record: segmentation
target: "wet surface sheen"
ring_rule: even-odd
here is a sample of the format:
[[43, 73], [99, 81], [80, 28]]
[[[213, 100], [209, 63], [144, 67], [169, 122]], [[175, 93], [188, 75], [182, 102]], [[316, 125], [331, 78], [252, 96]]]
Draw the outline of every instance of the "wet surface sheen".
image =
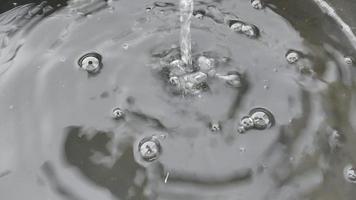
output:
[[[160, 70], [167, 60], [179, 55], [180, 22], [178, 1], [159, 2], [135, 0], [107, 1], [62, 1], [17, 5], [7, 2], [2, 7], [0, 17], [0, 199], [104, 200], [115, 199], [175, 199], [304, 200], [354, 200], [356, 184], [344, 179], [344, 167], [356, 165], [356, 76], [355, 63], [345, 63], [345, 57], [356, 58], [355, 47], [336, 22], [311, 0], [265, 0], [263, 9], [254, 9], [249, 0], [195, 1], [191, 31], [193, 60], [202, 55], [215, 59], [217, 73], [239, 72], [243, 78], [242, 87], [234, 88], [217, 79], [208, 79], [208, 88], [195, 96], [186, 96], [174, 93], [162, 77]], [[273, 115], [275, 123], [270, 128], [263, 130], [251, 129], [242, 134], [237, 131], [241, 118], [257, 107], [267, 108]], [[150, 162], [140, 159], [138, 146], [142, 138], [156, 136], [162, 150], [158, 159]], [[78, 66], [78, 59], [89, 52], [98, 52], [102, 57], [102, 67], [98, 73], [90, 74]], [[229, 27], [230, 19], [258, 27], [258, 37], [246, 37], [245, 32], [236, 32]], [[356, 24], [348, 7], [340, 16], [351, 26]], [[298, 60], [290, 63], [286, 57], [290, 51], [297, 52]], [[338, 13], [345, 2], [330, 1]], [[115, 108], [120, 108], [123, 114], [116, 118], [112, 113]], [[211, 131], [212, 124], [218, 124], [215, 131]]]

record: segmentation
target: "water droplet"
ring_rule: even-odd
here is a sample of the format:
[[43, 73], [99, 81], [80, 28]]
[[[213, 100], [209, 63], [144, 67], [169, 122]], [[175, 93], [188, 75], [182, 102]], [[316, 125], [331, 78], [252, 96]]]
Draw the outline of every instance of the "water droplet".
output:
[[141, 157], [143, 160], [151, 162], [157, 159], [159, 156], [161, 152], [161, 146], [157, 138], [153, 137], [147, 137], [145, 138], [144, 138], [140, 141], [138, 149]]
[[288, 63], [292, 64], [297, 62], [298, 61], [300, 56], [299, 57], [299, 53], [293, 50], [289, 50], [286, 55], [286, 59], [288, 62]]
[[344, 176], [347, 181], [351, 183], [356, 183], [356, 168], [351, 165], [347, 165], [344, 169]]
[[89, 73], [96, 73], [100, 71], [102, 65], [101, 60], [102, 58], [100, 54], [93, 52], [95, 53], [89, 53], [82, 56], [78, 61], [79, 66], [83, 69], [87, 71]]
[[209, 125], [211, 131], [213, 132], [217, 132], [221, 130], [221, 124], [218, 122], [211, 122]]
[[263, 9], [264, 6], [261, 0], [251, 0], [251, 4], [253, 8], [258, 9]]
[[113, 119], [117, 119], [115, 120], [122, 119], [124, 117], [125, 113], [122, 109], [118, 108], [114, 108], [112, 112], [112, 115]]
[[355, 60], [351, 57], [345, 57], [344, 60], [347, 65], [352, 65], [354, 61]]

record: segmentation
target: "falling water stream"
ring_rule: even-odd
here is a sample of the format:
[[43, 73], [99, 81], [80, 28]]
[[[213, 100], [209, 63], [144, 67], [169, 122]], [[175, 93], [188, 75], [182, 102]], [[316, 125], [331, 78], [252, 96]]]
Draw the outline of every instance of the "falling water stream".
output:
[[341, 0], [195, 0], [176, 1], [132, 0], [34, 0], [18, 1], [0, 1], [0, 200], [182, 200], [354, 200], [356, 195], [356, 49], [354, 32], [356, 25], [356, 1]]
[[181, 58], [185, 65], [189, 67], [190, 66], [192, 66], [191, 37], [191, 32], [190, 34], [191, 26], [191, 20], [193, 13], [193, 0], [180, 0], [180, 13], [181, 31], [180, 40]]

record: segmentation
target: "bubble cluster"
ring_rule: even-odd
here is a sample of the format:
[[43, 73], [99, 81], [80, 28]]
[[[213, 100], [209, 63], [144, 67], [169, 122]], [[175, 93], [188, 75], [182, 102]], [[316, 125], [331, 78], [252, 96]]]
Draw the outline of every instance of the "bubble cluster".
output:
[[155, 137], [145, 137], [147, 138], [143, 138], [139, 143], [138, 150], [142, 159], [146, 161], [151, 162], [155, 160], [160, 156], [161, 152], [161, 146], [159, 140]]
[[257, 38], [259, 35], [259, 30], [255, 25], [249, 24], [246, 23], [238, 20], [230, 20], [228, 24], [231, 30], [235, 31], [234, 32], [243, 34], [248, 37], [253, 38]]
[[88, 53], [84, 55], [78, 60], [78, 64], [80, 67], [82, 69], [88, 72], [93, 74], [99, 72], [102, 67], [102, 58], [100, 54], [93, 52], [92, 53]]
[[261, 130], [267, 129], [273, 126], [274, 122], [274, 118], [272, 113], [266, 109], [264, 108], [255, 108], [250, 111], [248, 116], [246, 116], [242, 117], [238, 130], [239, 133], [243, 133], [250, 129], [254, 129]]
[[210, 122], [209, 127], [212, 132], [217, 132], [221, 130], [221, 124], [218, 122]]

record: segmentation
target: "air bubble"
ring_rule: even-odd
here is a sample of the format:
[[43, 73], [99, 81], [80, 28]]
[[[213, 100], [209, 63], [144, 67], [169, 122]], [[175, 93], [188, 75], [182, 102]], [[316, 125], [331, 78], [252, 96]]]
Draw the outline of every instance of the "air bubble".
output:
[[256, 27], [252, 25], [243, 25], [241, 29], [241, 30], [245, 35], [249, 37], [254, 38], [258, 36], [258, 32], [259, 32], [257, 28], [258, 27]]
[[157, 159], [160, 155], [161, 151], [161, 147], [160, 143], [157, 138], [153, 137], [145, 137], [147, 138], [143, 138], [139, 143], [139, 145], [138, 150], [142, 159], [146, 161], [151, 162]]
[[172, 86], [179, 87], [180, 87], [180, 81], [178, 77], [174, 76], [172, 77], [170, 77], [169, 82]]
[[288, 63], [292, 64], [297, 62], [299, 59], [300, 58], [299, 53], [293, 50], [289, 50], [286, 55], [286, 59], [288, 62]]
[[240, 125], [237, 130], [239, 133], [243, 133], [250, 129], [254, 129], [261, 130], [267, 129], [273, 126], [274, 122], [274, 118], [272, 113], [266, 109], [264, 108], [254, 108], [249, 112], [249, 116], [245, 116], [241, 119], [240, 124]]
[[351, 183], [356, 183], [356, 168], [351, 165], [347, 165], [344, 169], [344, 176], [347, 181]]
[[214, 68], [214, 59], [205, 57], [206, 56], [200, 56], [198, 59], [198, 65], [200, 69], [200, 71], [207, 73], [208, 72]]
[[251, 110], [249, 114], [253, 120], [254, 126], [254, 128], [261, 130], [269, 128], [273, 125], [274, 121], [274, 118], [272, 113], [266, 109], [264, 108], [255, 108]]
[[211, 122], [209, 125], [211, 131], [213, 132], [217, 132], [221, 130], [221, 124], [218, 122]]
[[78, 65], [83, 69], [89, 73], [96, 73], [100, 71], [102, 65], [101, 60], [102, 62], [102, 58], [100, 54], [93, 52], [94, 53], [89, 53], [82, 56], [78, 61]]
[[351, 57], [346, 57], [345, 56], [344, 61], [347, 65], [353, 65], [354, 59]]
[[203, 10], [197, 10], [193, 11], [193, 16], [198, 19], [202, 19], [206, 14], [207, 13]]
[[233, 21], [230, 21], [230, 29], [236, 32], [240, 32], [242, 31], [242, 27], [244, 24], [243, 22], [235, 20], [231, 20]]
[[230, 87], [238, 88], [242, 86], [241, 74], [239, 72], [235, 71], [230, 71], [232, 72], [229, 72], [225, 75], [217, 74], [215, 75], [216, 77], [225, 81], [227, 85], [232, 86]]
[[123, 110], [119, 108], [115, 108], [114, 110], [113, 108], [112, 115], [113, 119], [117, 119], [115, 120], [121, 119], [123, 118], [125, 114]]
[[261, 0], [251, 0], [251, 4], [253, 8], [258, 9], [263, 9], [264, 7], [264, 6]]
[[125, 51], [126, 50], [129, 48], [129, 44], [125, 43], [123, 45], [122, 43], [122, 47]]

